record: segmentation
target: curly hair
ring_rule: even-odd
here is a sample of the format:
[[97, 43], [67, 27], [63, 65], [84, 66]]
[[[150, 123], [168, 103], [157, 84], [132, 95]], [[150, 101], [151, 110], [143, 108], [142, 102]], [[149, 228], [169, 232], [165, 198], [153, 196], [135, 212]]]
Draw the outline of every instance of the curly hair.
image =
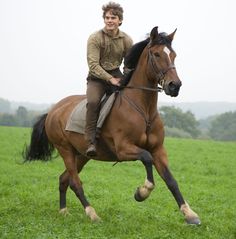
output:
[[123, 9], [120, 4], [114, 2], [110, 2], [102, 6], [103, 14], [103, 18], [105, 18], [106, 13], [109, 11], [111, 11], [113, 15], [118, 16], [121, 22], [123, 19]]

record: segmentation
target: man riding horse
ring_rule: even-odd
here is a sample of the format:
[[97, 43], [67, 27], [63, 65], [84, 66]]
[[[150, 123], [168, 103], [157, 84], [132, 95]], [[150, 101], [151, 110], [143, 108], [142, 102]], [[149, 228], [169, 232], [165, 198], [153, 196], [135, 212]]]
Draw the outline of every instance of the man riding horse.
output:
[[[157, 106], [160, 87], [166, 95], [177, 98], [182, 82], [178, 76], [175, 64], [176, 53], [172, 47], [172, 43], [176, 30], [170, 34], [159, 33], [157, 25], [151, 30], [149, 39], [133, 45], [125, 59], [125, 65], [135, 69], [126, 87], [119, 92], [112, 106], [111, 110], [102, 127], [99, 141], [95, 144], [95, 135], [97, 115], [100, 104], [100, 99], [109, 87], [120, 85], [121, 74], [118, 68], [125, 54], [132, 43], [131, 38], [117, 29], [121, 23], [123, 10], [118, 4], [110, 3], [104, 6], [104, 14], [105, 28], [90, 37], [88, 43], [88, 61], [90, 68], [87, 93], [88, 101], [87, 126], [87, 138], [90, 145], [88, 149], [84, 134], [67, 130], [66, 126], [74, 109], [86, 99], [86, 95], [75, 95], [66, 97], [53, 106], [51, 110], [40, 117], [33, 127], [30, 144], [25, 150], [25, 161], [40, 160], [51, 160], [54, 149], [57, 149], [65, 164], [65, 169], [59, 178], [59, 199], [60, 213], [67, 214], [66, 192], [69, 187], [71, 188], [81, 203], [87, 216], [93, 221], [100, 219], [85, 195], [80, 175], [83, 168], [91, 159], [90, 155], [97, 155], [95, 160], [114, 162], [139, 161], [143, 164], [146, 172], [144, 184], [138, 187], [134, 195], [135, 200], [140, 202], [147, 199], [155, 187], [153, 171], [153, 166], [167, 185], [187, 223], [197, 225], [201, 223], [197, 214], [193, 211], [185, 200], [169, 167], [167, 154], [164, 144], [164, 127]], [[109, 59], [117, 56], [117, 60], [110, 63]], [[93, 173], [97, 176], [98, 172], [94, 169]], [[115, 46], [119, 46], [117, 52]], [[100, 48], [103, 44], [107, 46]]]
[[87, 79], [87, 103], [86, 126], [86, 139], [88, 143], [88, 147], [86, 154], [91, 157], [96, 156], [96, 127], [100, 106], [100, 102], [104, 94], [113, 91], [114, 87], [120, 86], [120, 82], [123, 76], [119, 68], [122, 63], [124, 57], [132, 45], [132, 39], [125, 33], [119, 30], [119, 26], [122, 24], [123, 18], [123, 9], [118, 3], [110, 2], [102, 7], [105, 26], [104, 28], [90, 35], [87, 44], [87, 60], [89, 69], [89, 73]]

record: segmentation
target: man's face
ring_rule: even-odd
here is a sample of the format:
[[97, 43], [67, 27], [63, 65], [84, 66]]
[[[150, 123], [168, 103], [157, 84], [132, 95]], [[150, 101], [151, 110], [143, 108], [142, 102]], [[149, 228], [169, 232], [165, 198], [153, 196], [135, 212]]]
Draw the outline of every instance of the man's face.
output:
[[105, 27], [107, 31], [109, 31], [116, 32], [118, 28], [121, 23], [121, 22], [118, 16], [117, 15], [113, 15], [111, 11], [107, 11], [109, 12], [106, 12], [104, 19]]

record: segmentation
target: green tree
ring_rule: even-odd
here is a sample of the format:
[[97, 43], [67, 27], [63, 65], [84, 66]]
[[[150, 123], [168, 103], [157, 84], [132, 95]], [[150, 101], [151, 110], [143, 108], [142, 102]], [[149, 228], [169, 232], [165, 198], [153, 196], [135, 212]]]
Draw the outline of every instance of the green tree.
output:
[[11, 105], [10, 102], [1, 98], [0, 99], [0, 112], [3, 113], [10, 113], [11, 109]]
[[164, 125], [170, 128], [176, 128], [186, 132], [190, 134], [192, 136], [190, 137], [196, 138], [200, 133], [198, 126], [199, 124], [192, 112], [188, 111], [187, 112], [183, 112], [180, 108], [171, 107], [167, 106], [164, 106], [160, 108], [160, 113], [164, 123]]
[[218, 116], [217, 118], [212, 121], [209, 131], [209, 134], [213, 139], [218, 140], [228, 141], [232, 141], [236, 140], [236, 111], [234, 112], [227, 112]]
[[28, 112], [26, 108], [22, 106], [19, 106], [16, 112], [16, 119], [17, 123], [19, 126], [23, 126], [24, 127], [29, 126], [30, 123], [28, 117]]
[[15, 115], [9, 114], [4, 113], [6, 114], [1, 114], [0, 117], [0, 125], [9, 126], [16, 126], [16, 120], [14, 116]]

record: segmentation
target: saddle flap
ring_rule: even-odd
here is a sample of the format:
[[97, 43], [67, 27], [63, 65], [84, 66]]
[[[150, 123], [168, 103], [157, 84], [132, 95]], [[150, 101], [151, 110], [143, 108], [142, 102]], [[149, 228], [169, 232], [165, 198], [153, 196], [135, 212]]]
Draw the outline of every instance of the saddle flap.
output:
[[[75, 107], [67, 121], [67, 123], [65, 129], [66, 131], [70, 131], [75, 132], [82, 134], [85, 134], [86, 116], [87, 107], [86, 109], [87, 99], [84, 99]], [[100, 111], [99, 116], [97, 123], [97, 128], [102, 128], [104, 122], [112, 107], [116, 97], [116, 94], [114, 93], [110, 95], [104, 104], [103, 103]]]

